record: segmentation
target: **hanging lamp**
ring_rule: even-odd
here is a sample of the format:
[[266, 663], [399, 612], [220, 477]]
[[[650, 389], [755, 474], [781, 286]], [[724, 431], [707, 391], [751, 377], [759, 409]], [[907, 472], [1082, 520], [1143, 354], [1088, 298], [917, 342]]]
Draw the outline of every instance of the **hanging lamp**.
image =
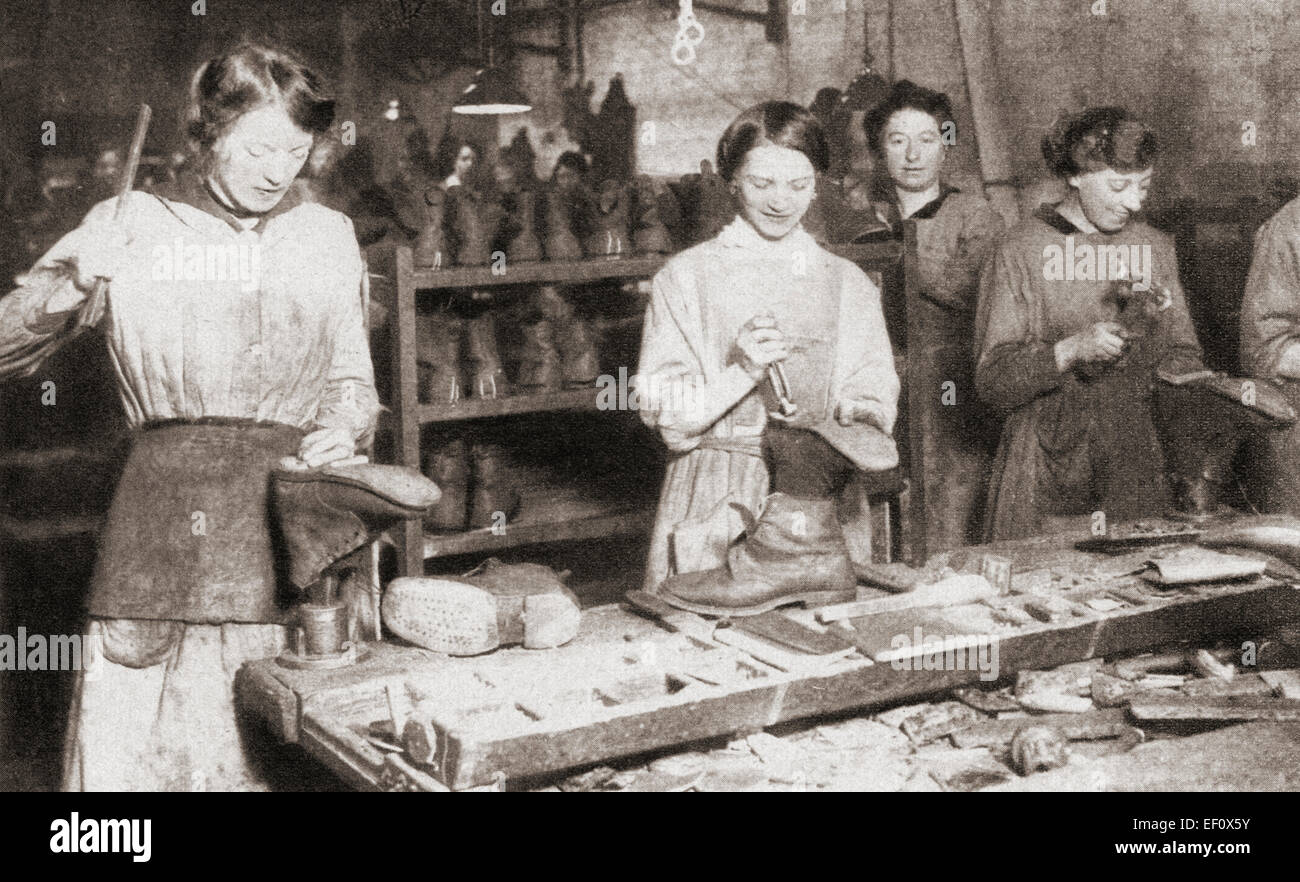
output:
[[477, 70], [473, 79], [453, 105], [453, 112], [469, 115], [497, 115], [527, 112], [532, 109], [527, 97], [516, 87], [508, 73], [496, 67], [493, 62], [493, 53], [490, 47], [484, 52], [481, 0], [476, 0], [475, 6], [480, 57], [486, 57], [487, 65]]

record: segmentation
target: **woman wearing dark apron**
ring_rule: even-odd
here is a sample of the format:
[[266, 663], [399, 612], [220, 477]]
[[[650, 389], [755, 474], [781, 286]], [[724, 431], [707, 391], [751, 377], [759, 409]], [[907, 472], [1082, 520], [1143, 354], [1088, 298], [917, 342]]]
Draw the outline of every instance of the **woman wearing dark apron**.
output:
[[1155, 135], [1120, 108], [1095, 108], [1061, 120], [1042, 145], [1049, 169], [1068, 183], [1067, 197], [1057, 205], [1046, 204], [1006, 235], [982, 276], [975, 333], [976, 387], [983, 400], [1008, 413], [990, 483], [986, 536], [993, 541], [1040, 534], [1059, 528], [1087, 528], [1079, 516], [1102, 512], [1110, 522], [1164, 514], [1172, 501], [1152, 405], [1156, 372], [1179, 375], [1202, 369], [1200, 350], [1178, 277], [1173, 240], [1135, 217], [1148, 195], [1156, 152]]
[[[905, 386], [929, 390], [927, 398], [902, 407], [907, 419], [918, 421], [924, 450], [917, 453], [947, 480], [926, 482], [926, 549], [930, 554], [980, 541], [985, 480], [997, 441], [997, 419], [975, 395], [973, 358], [970, 348], [981, 267], [1006, 227], [1001, 217], [980, 192], [965, 192], [944, 181], [943, 170], [949, 146], [955, 143], [956, 131], [952, 108], [945, 94], [903, 80], [895, 84], [886, 99], [868, 113], [863, 122], [869, 145], [889, 176], [888, 195], [872, 203], [878, 220], [900, 238], [905, 219], [916, 224], [918, 293], [915, 340], [907, 340], [910, 370], [921, 371], [920, 383]], [[900, 318], [902, 303], [886, 304], [887, 318], [898, 308]], [[902, 329], [891, 328], [891, 340], [903, 341]]]
[[234, 709], [233, 678], [243, 661], [276, 655], [285, 645], [286, 598], [280, 596], [268, 512], [268, 476], [280, 458], [296, 456], [313, 468], [351, 456], [372, 434], [377, 405], [360, 295], [362, 263], [349, 219], [323, 206], [298, 202], [292, 184], [314, 144], [332, 124], [334, 104], [315, 74], [291, 57], [274, 49], [245, 44], [201, 66], [192, 80], [185, 132], [193, 151], [189, 172], [168, 192], [131, 194], [122, 223], [113, 223], [114, 199], [98, 205], [22, 278], [16, 291], [0, 301], [0, 355], [41, 346], [70, 333], [85, 297], [99, 278], [109, 280], [107, 311], [101, 325], [115, 366], [122, 403], [133, 428], [133, 447], [103, 533], [88, 603], [90, 640], [102, 644], [103, 663], [79, 675], [65, 755], [65, 790], [263, 789], [267, 783], [244, 748]]

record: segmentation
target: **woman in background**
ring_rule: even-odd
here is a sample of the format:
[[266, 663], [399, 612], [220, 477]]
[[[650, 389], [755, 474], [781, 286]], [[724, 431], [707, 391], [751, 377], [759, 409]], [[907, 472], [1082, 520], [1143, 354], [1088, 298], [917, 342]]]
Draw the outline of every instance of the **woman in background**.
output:
[[[916, 340], [906, 340], [910, 370], [917, 370], [927, 397], [903, 408], [907, 419], [917, 419], [924, 449], [916, 452], [948, 479], [926, 483], [926, 550], [933, 553], [980, 541], [986, 479], [997, 443], [997, 420], [975, 395], [973, 358], [970, 350], [981, 268], [1004, 231], [1004, 222], [980, 192], [963, 192], [943, 179], [946, 155], [957, 134], [948, 96], [905, 80], [895, 83], [887, 98], [864, 116], [863, 125], [872, 152], [889, 177], [888, 198], [873, 202], [877, 219], [900, 237], [904, 220], [916, 225], [918, 314], [914, 317]], [[891, 338], [903, 343], [904, 328], [891, 326]], [[902, 303], [885, 304], [888, 316], [896, 306], [901, 320]]]

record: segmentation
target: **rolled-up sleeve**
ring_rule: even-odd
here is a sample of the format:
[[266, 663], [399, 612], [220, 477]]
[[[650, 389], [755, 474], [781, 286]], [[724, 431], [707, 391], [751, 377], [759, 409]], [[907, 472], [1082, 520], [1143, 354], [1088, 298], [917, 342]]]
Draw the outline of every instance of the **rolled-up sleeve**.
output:
[[637, 377], [640, 416], [647, 425], [657, 430], [670, 450], [681, 453], [694, 449], [712, 426], [753, 389], [756, 382], [737, 364], [730, 365], [718, 373], [705, 370], [703, 331], [698, 305], [677, 267], [670, 263], [653, 279], [651, 299], [644, 325]]
[[1256, 235], [1253, 257], [1244, 292], [1241, 315], [1241, 356], [1243, 368], [1253, 376], [1275, 377], [1285, 352], [1300, 340], [1300, 242], [1300, 225], [1285, 222], [1283, 216], [1277, 216], [1264, 225]]
[[339, 248], [346, 248], [353, 259], [349, 260], [334, 335], [332, 359], [315, 421], [321, 427], [342, 429], [355, 439], [359, 448], [367, 446], [372, 439], [379, 409], [378, 397], [375, 388], [373, 366], [366, 330], [362, 289], [363, 266], [351, 222], [342, 217], [345, 228], [339, 239]]
[[15, 289], [0, 299], [0, 378], [34, 373], [46, 357], [74, 335], [75, 324], [72, 320], [80, 308], [80, 302], [70, 311], [50, 311], [47, 306], [56, 296], [75, 287], [74, 258], [85, 226], [107, 221], [111, 217], [115, 200], [110, 200], [93, 207], [80, 227], [64, 236], [25, 273], [17, 277]]
[[900, 386], [883, 314], [880, 291], [859, 268], [850, 264], [846, 268], [841, 287], [840, 319], [836, 355], [838, 374], [842, 379], [834, 397], [837, 401], [850, 399], [866, 405], [874, 411], [883, 430], [891, 434], [896, 419]]
[[1014, 249], [1008, 244], [1000, 246], [982, 275], [976, 315], [975, 351], [976, 361], [975, 379], [977, 394], [990, 405], [1005, 410], [1015, 409], [1058, 387], [1061, 381], [1053, 349], [1054, 343], [1044, 340], [1041, 298], [1032, 283], [1028, 270], [1017, 260]]

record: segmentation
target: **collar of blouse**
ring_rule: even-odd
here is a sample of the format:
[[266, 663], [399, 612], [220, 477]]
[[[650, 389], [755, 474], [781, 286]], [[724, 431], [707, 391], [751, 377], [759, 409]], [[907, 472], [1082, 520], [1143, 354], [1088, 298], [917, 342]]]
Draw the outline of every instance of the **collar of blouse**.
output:
[[[155, 188], [155, 194], [170, 201], [187, 204], [224, 221], [239, 234], [249, 228], [240, 223], [240, 219], [214, 198], [202, 179], [196, 172], [182, 172], [174, 183], [165, 183]], [[298, 206], [302, 202], [298, 189], [295, 185], [289, 188], [280, 201], [269, 211], [258, 217], [257, 223], [250, 229], [257, 233], [262, 233], [271, 219]]]
[[758, 233], [751, 224], [738, 214], [717, 236], [718, 243], [727, 248], [744, 250], [769, 254], [778, 254], [815, 247], [817, 242], [800, 224], [781, 240], [770, 240]]

